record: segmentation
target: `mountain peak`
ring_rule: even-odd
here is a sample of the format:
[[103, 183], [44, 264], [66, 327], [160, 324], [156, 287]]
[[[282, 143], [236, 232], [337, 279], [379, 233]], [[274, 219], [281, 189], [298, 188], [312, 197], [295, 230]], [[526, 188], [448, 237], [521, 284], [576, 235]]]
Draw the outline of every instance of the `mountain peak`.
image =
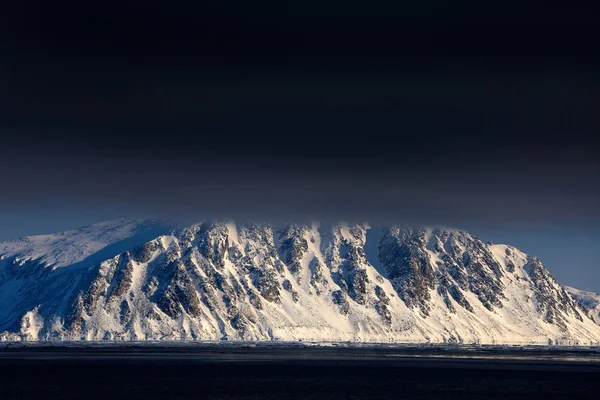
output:
[[122, 248], [142, 243], [160, 233], [168, 233], [168, 229], [164, 222], [151, 218], [123, 218], [98, 223], [72, 230], [53, 234], [47, 234], [25, 237], [0, 243], [0, 257], [5, 258], [14, 257], [20, 261], [35, 260], [41, 264], [54, 268], [64, 267], [84, 260], [88, 257], [98, 253], [110, 246], [114, 246], [118, 243], [124, 242]]
[[391, 227], [371, 228], [368, 224], [342, 223], [335, 224], [291, 223], [275, 227], [266, 223], [236, 223], [232, 221], [208, 221], [172, 230], [158, 221], [127, 219], [102, 223], [63, 233], [0, 243], [0, 333], [0, 340], [66, 339], [75, 340], [215, 339], [260, 340], [335, 340], [425, 342], [514, 343], [595, 343], [600, 341], [600, 328], [586, 317], [587, 313], [556, 281], [537, 258], [529, 256], [510, 246], [488, 244], [465, 231], [449, 228]]
[[600, 325], [600, 294], [594, 292], [579, 290], [569, 286], [563, 286], [578, 303], [582, 308], [588, 312], [590, 318], [598, 324]]

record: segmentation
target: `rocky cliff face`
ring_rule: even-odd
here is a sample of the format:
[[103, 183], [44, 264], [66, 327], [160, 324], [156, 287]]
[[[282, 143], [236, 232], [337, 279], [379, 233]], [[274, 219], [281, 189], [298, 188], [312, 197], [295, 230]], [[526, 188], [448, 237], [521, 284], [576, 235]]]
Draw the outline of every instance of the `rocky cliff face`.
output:
[[509, 246], [487, 244], [462, 230], [401, 227], [378, 229], [377, 243], [370, 243], [372, 228], [365, 224], [337, 224], [325, 226], [314, 223], [274, 226], [256, 223], [206, 222], [172, 231], [157, 232], [153, 223], [126, 220], [89, 227], [84, 230], [1, 243], [0, 251], [0, 340], [225, 340], [338, 340], [414, 342], [549, 343], [591, 344], [600, 341], [600, 328], [594, 324], [587, 309], [554, 280], [540, 261]]

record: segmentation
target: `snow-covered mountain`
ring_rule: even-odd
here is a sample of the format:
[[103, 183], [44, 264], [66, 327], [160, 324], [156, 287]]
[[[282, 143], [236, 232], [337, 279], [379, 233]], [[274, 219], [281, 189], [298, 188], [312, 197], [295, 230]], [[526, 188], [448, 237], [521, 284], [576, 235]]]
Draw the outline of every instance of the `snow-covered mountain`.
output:
[[587, 310], [590, 315], [599, 326], [600, 324], [600, 294], [592, 292], [579, 290], [565, 285], [565, 289], [576, 299], [579, 304], [583, 309]]
[[315, 223], [274, 226], [258, 223], [206, 222], [171, 231], [157, 221], [128, 219], [108, 222], [60, 234], [31, 237], [0, 244], [0, 340], [224, 340], [317, 340], [336, 341], [593, 344], [600, 342], [600, 329], [584, 307], [557, 283], [537, 258], [531, 257], [510, 246], [486, 244], [469, 233], [455, 229], [398, 227], [372, 228], [365, 224], [341, 223], [327, 226]]

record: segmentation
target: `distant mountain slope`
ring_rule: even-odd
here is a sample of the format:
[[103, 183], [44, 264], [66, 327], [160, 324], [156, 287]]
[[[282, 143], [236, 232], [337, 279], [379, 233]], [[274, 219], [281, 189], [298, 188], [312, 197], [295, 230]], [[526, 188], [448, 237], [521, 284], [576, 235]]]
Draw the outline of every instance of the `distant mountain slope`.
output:
[[163, 233], [168, 233], [169, 229], [158, 221], [149, 218], [145, 219], [126, 218], [108, 221], [88, 226], [75, 230], [60, 233], [25, 237], [0, 243], [0, 256], [4, 258], [15, 256], [22, 260], [35, 260], [53, 268], [68, 266], [81, 261], [92, 255], [103, 256], [106, 252], [107, 247], [114, 246], [116, 253], [126, 251], [129, 247], [139, 245]]
[[181, 339], [290, 340], [333, 340], [423, 342], [587, 344], [600, 342], [600, 329], [581, 306], [553, 278], [540, 261], [510, 246], [486, 244], [469, 233], [455, 229], [398, 227], [376, 229], [364, 224], [291, 224], [276, 226], [261, 223], [205, 222], [170, 232], [154, 221], [123, 220], [100, 224], [76, 231], [0, 243], [0, 333], [2, 340], [177, 340]]
[[565, 285], [565, 288], [577, 301], [581, 307], [588, 311], [590, 315], [596, 323], [600, 325], [600, 294], [592, 292], [579, 290]]

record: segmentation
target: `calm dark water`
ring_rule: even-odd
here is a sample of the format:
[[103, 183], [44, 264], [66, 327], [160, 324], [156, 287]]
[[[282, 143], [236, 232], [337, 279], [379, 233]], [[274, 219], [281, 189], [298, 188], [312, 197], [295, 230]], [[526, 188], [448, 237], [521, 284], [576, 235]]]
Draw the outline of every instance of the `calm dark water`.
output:
[[0, 398], [5, 399], [310, 399], [535, 399], [600, 399], [600, 363], [523, 360], [504, 360], [493, 357], [480, 360], [431, 357], [436, 354], [405, 353], [392, 355], [376, 351], [363, 351], [288, 349], [143, 349], [0, 349]]

